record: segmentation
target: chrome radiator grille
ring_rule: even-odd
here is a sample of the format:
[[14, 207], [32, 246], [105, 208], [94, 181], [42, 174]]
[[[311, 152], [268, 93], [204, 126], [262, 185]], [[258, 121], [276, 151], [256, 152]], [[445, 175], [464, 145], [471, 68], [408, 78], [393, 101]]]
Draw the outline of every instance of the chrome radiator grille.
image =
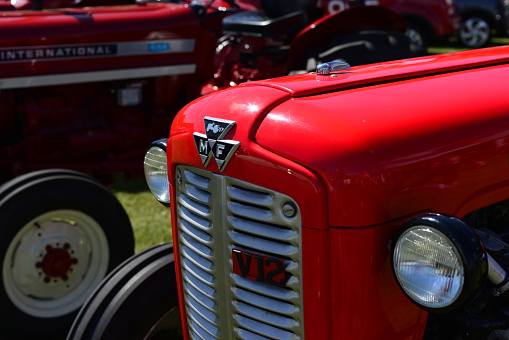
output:
[[[289, 202], [297, 207], [296, 203], [289, 197], [239, 180], [190, 167], [178, 166], [177, 171], [177, 214], [181, 264], [187, 317], [191, 339], [304, 339], [302, 281], [300, 244], [301, 238], [301, 220], [299, 210], [294, 217], [286, 218], [281, 208]], [[284, 260], [287, 276], [286, 287], [274, 286], [244, 278], [233, 273], [232, 248], [262, 255], [274, 257]]]

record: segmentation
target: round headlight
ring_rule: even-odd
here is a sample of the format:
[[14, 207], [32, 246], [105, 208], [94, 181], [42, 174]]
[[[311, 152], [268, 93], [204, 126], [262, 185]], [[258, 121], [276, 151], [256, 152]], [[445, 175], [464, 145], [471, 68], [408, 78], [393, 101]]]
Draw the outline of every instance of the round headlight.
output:
[[154, 142], [150, 145], [145, 155], [144, 162], [144, 171], [147, 184], [151, 192], [156, 198], [160, 202], [166, 205], [170, 203], [170, 196], [168, 175], [166, 147], [167, 139], [163, 139]]
[[398, 283], [407, 296], [425, 310], [437, 312], [445, 312], [453, 310], [461, 306], [478, 293], [486, 277], [487, 269], [487, 258], [478, 238], [468, 226], [458, 219], [452, 217], [436, 214], [426, 214], [408, 221], [398, 235], [393, 250], [393, 269]]

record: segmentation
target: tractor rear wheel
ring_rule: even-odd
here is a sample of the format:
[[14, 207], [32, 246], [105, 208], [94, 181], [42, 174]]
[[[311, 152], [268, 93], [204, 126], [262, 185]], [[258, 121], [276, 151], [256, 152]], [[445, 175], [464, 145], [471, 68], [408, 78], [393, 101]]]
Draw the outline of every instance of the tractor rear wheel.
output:
[[85, 174], [69, 170], [53, 169], [39, 171], [20, 176], [0, 186], [0, 258], [2, 265], [0, 292], [0, 309], [2, 313], [0, 333], [13, 339], [57, 337], [66, 334], [76, 314], [81, 306], [105, 276], [120, 263], [134, 253], [134, 237], [128, 216], [114, 195], [100, 183]]

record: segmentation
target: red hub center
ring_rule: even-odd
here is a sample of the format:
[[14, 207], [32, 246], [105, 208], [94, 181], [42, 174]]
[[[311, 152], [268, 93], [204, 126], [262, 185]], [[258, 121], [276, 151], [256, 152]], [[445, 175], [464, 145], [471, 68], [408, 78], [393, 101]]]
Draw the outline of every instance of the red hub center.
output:
[[47, 252], [41, 262], [37, 262], [36, 265], [37, 268], [41, 268], [46, 276], [44, 280], [49, 282], [52, 278], [60, 278], [67, 281], [68, 277], [67, 274], [72, 265], [78, 262], [76, 258], [71, 257], [71, 255], [67, 250], [71, 247], [66, 243], [63, 248], [54, 248], [49, 245], [45, 247]]

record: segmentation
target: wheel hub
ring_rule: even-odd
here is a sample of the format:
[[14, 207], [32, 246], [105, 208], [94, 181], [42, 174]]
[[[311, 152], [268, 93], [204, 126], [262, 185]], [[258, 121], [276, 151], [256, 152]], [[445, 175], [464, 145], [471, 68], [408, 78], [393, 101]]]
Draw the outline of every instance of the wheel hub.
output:
[[45, 247], [46, 253], [41, 261], [36, 262], [36, 268], [41, 269], [44, 274], [45, 274], [43, 279], [45, 283], [50, 283], [54, 279], [59, 278], [66, 282], [69, 279], [68, 274], [72, 267], [74, 265], [78, 263], [78, 259], [71, 256], [71, 252], [70, 251], [71, 247], [69, 243], [65, 243], [62, 248], [55, 248], [51, 245], [48, 245]]
[[476, 48], [482, 46], [486, 44], [490, 37], [490, 28], [488, 24], [483, 20], [479, 18], [470, 18], [463, 24], [460, 30], [460, 38], [464, 45], [472, 48]]

